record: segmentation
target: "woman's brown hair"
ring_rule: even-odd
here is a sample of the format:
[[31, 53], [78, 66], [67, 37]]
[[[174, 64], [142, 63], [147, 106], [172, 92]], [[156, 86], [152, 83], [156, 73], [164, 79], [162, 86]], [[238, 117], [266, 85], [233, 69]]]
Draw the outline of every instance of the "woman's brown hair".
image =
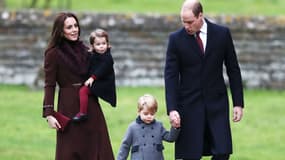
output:
[[64, 37], [63, 38], [63, 33], [64, 23], [67, 18], [72, 17], [76, 20], [79, 30], [78, 36], [79, 35], [80, 37], [80, 27], [78, 19], [75, 14], [68, 12], [60, 12], [56, 17], [53, 26], [50, 38], [47, 49], [48, 50], [52, 48], [61, 43]]

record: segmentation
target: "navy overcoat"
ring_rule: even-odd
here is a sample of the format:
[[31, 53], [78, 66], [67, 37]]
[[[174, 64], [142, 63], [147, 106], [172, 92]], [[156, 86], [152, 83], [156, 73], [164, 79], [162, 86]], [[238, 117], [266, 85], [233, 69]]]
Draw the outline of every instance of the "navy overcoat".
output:
[[203, 155], [218, 154], [228, 154], [232, 153], [232, 143], [229, 116], [229, 106], [227, 90], [223, 73], [223, 68], [225, 68], [230, 84], [230, 89], [234, 106], [243, 106], [243, 90], [240, 70], [230, 31], [227, 27], [220, 26], [210, 22], [206, 18], [207, 28], [207, 43], [205, 51], [205, 55], [203, 55], [193, 35], [189, 35], [184, 28], [182, 28], [170, 34], [166, 56], [165, 73], [165, 88], [167, 109], [168, 113], [173, 110], [177, 110], [181, 117], [181, 131], [175, 146], [175, 154], [176, 158], [199, 158]]

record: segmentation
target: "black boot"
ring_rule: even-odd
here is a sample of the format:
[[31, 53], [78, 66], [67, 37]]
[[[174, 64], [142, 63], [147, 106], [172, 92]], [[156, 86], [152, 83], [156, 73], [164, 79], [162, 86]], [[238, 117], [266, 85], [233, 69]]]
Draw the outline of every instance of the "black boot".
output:
[[86, 121], [88, 118], [87, 114], [81, 113], [77, 113], [76, 116], [73, 117], [73, 122], [79, 122]]

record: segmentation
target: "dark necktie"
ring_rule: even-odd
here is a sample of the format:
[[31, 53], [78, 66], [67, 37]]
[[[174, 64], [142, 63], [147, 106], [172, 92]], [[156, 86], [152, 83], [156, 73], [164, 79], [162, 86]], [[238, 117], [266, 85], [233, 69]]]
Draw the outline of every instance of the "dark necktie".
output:
[[197, 32], [196, 33], [196, 40], [200, 48], [202, 53], [204, 54], [204, 50], [202, 41], [199, 35], [200, 33], [200, 31], [199, 31]]

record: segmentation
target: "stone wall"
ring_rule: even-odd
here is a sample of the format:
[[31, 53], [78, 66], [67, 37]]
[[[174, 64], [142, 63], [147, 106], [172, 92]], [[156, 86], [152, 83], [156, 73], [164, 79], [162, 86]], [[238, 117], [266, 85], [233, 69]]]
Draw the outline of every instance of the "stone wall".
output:
[[[115, 68], [117, 85], [126, 86], [163, 86], [163, 70], [168, 34], [180, 27], [180, 19], [178, 15], [151, 15], [129, 14], [117, 14], [85, 13], [76, 13], [79, 17], [82, 30], [82, 34], [81, 39], [87, 43], [88, 37], [90, 32], [97, 27], [101, 27], [109, 31], [112, 48], [112, 53], [115, 60]], [[257, 87], [278, 89], [285, 88], [285, 17], [253, 17], [227, 16], [223, 15], [217, 16], [213, 16], [205, 15], [210, 20], [229, 27], [231, 29], [241, 69], [245, 87], [252, 88], [257, 88]], [[41, 67], [43, 62], [43, 52], [46, 46], [51, 29], [52, 23], [56, 13], [49, 11], [41, 11], [29, 10], [27, 11], [0, 11], [0, 83], [13, 84], [25, 84], [31, 86], [43, 86]]]

